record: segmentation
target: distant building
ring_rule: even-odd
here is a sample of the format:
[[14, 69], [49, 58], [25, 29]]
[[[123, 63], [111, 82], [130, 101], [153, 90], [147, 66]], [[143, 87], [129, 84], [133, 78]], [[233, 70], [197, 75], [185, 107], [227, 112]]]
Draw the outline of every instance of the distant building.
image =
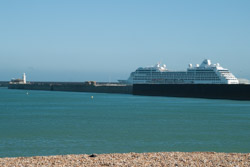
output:
[[27, 74], [23, 73], [22, 79], [11, 79], [10, 85], [11, 84], [26, 84], [26, 75]]
[[89, 85], [93, 86], [96, 86], [96, 81], [86, 81], [85, 84], [91, 86]]

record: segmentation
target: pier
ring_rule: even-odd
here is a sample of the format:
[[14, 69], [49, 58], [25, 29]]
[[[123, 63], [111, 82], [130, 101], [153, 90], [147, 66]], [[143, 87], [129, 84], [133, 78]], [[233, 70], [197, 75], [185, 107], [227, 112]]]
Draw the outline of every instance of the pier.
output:
[[0, 81], [0, 87], [8, 87], [9, 85], [9, 81]]
[[36, 90], [55, 91], [62, 91], [81, 92], [86, 92], [105, 93], [113, 93], [128, 94], [132, 94], [132, 85], [128, 85], [116, 83], [97, 82], [93, 81], [87, 81], [85, 82], [27, 82], [26, 84], [14, 83], [10, 83], [8, 86], [9, 89], [17, 89], [32, 90]]

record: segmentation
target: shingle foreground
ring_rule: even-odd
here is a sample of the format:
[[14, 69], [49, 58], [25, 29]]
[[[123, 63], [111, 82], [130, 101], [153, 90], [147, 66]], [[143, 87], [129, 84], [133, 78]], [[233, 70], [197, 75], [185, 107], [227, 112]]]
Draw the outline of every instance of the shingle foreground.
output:
[[27, 167], [44, 166], [67, 167], [76, 166], [74, 167], [83, 166], [119, 166], [126, 166], [130, 167], [137, 166], [175, 166], [209, 166], [242, 167], [250, 167], [250, 153], [226, 153], [204, 152], [158, 152], [156, 153], [130, 153], [98, 154], [92, 154], [92, 156], [86, 154], [78, 155], [69, 155], [47, 156], [21, 157], [11, 158], [0, 158], [0, 166], [3, 167], [7, 166], [16, 167]]

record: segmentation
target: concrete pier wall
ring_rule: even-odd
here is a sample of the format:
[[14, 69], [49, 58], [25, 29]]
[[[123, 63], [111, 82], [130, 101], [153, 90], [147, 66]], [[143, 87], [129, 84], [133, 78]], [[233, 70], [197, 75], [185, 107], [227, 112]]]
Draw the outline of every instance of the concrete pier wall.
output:
[[213, 84], [145, 84], [125, 85], [118, 84], [96, 83], [92, 81], [88, 82], [82, 82], [76, 83], [78, 82], [73, 83], [67, 82], [34, 82], [26, 84], [9, 84], [8, 88], [11, 89], [39, 90], [56, 91], [86, 92], [105, 93], [111, 93], [128, 94], [152, 96], [189, 97], [202, 98], [221, 99], [244, 100], [250, 100], [250, 85], [245, 85], [241, 84], [235, 85]]
[[8, 81], [0, 81], [0, 87], [8, 87], [9, 83]]
[[218, 99], [244, 100], [250, 100], [250, 85], [242, 84], [134, 84], [133, 87], [133, 94], [136, 95], [157, 96], [181, 97], [201, 98]]
[[32, 90], [51, 90], [51, 85], [49, 84], [11, 84], [7, 87], [10, 89], [17, 89]]
[[66, 91], [83, 92], [88, 92], [105, 93], [117, 93], [128, 94], [132, 94], [132, 86], [95, 86], [77, 85], [73, 85], [75, 86], [69, 85], [52, 85], [52, 88], [50, 88], [54, 91]]
[[10, 84], [8, 88], [11, 89], [15, 89], [34, 90], [38, 90], [57, 91], [62, 91], [81, 92], [86, 92], [105, 93], [115, 93], [128, 94], [132, 94], [132, 86], [126, 85], [113, 84], [111, 85], [103, 84], [99, 84], [79, 83], [72, 83], [66, 82], [68, 83], [50, 82], [40, 82], [38, 83], [18, 84]]

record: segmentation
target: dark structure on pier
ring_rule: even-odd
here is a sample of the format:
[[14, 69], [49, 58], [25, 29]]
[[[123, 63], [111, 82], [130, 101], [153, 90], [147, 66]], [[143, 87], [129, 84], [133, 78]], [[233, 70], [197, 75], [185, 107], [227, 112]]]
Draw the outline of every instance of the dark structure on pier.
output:
[[250, 100], [250, 85], [248, 84], [134, 84], [133, 87], [133, 94], [136, 95], [158, 96], [182, 97], [202, 98], [219, 99], [245, 100]]

